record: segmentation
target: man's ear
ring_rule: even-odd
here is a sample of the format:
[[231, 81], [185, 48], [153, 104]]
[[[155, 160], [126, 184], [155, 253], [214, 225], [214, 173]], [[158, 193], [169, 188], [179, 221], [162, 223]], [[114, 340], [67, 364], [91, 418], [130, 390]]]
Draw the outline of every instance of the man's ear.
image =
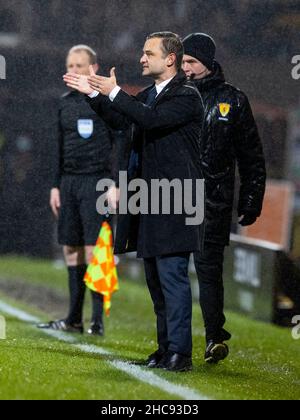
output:
[[100, 67], [99, 66], [98, 64], [93, 64], [93, 66], [92, 66], [94, 70], [94, 71], [97, 75], [97, 71], [98, 72]]
[[168, 55], [167, 64], [168, 67], [172, 67], [176, 62], [176, 54], [173, 53]]

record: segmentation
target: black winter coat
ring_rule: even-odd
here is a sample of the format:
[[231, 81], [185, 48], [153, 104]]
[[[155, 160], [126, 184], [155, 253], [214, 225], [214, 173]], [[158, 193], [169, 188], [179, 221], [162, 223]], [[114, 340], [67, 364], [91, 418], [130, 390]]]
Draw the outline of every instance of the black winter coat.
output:
[[[145, 105], [149, 92], [153, 86], [140, 93], [136, 98], [132, 97], [121, 91], [112, 103], [101, 95], [90, 101], [92, 108], [109, 124], [114, 128], [119, 129], [130, 128], [132, 133], [131, 140], [131, 145], [139, 155], [140, 166], [137, 174], [148, 183], [148, 187], [152, 179], [178, 179], [182, 181], [186, 179], [203, 179], [199, 162], [201, 134], [201, 129], [203, 121], [203, 103], [196, 87], [188, 83], [184, 75], [180, 74], [175, 77], [160, 94], [152, 107]], [[202, 243], [201, 230], [200, 226], [186, 226], [186, 219], [188, 215], [184, 213], [180, 215], [174, 214], [171, 203], [171, 215], [156, 214], [118, 216], [118, 225], [115, 243], [115, 253], [131, 252], [137, 250], [139, 257], [147, 258], [171, 254], [197, 251], [201, 250]]]
[[250, 213], [258, 217], [261, 213], [265, 189], [266, 176], [265, 163], [262, 145], [249, 102], [245, 94], [226, 82], [220, 65], [215, 63], [213, 73], [206, 78], [194, 81], [203, 99], [205, 112], [203, 134], [201, 146], [201, 160], [202, 170], [206, 183], [206, 206], [205, 229], [205, 242], [215, 243], [226, 246], [229, 242], [232, 218], [235, 184], [235, 171], [237, 162], [241, 181], [238, 214]]

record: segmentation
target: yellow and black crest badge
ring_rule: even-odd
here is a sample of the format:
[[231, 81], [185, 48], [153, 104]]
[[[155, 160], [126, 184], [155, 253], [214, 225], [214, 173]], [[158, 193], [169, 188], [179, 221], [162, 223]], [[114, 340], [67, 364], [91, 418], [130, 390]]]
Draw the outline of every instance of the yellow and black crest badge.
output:
[[230, 104], [225, 103], [221, 103], [220, 105], [219, 103], [219, 110], [222, 116], [225, 117], [228, 115], [231, 109], [231, 108]]

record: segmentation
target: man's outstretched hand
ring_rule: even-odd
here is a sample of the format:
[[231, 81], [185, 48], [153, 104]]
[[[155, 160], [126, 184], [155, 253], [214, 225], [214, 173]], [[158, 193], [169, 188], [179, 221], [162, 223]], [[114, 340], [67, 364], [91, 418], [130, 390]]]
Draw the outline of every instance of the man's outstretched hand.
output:
[[67, 86], [80, 92], [84, 94], [89, 95], [94, 92], [93, 91], [94, 89], [89, 85], [88, 80], [88, 76], [75, 74], [73, 73], [68, 73], [63, 76], [63, 79]]
[[109, 96], [109, 95], [117, 85], [115, 73], [115, 68], [112, 68], [110, 72], [110, 77], [105, 77], [96, 75], [93, 66], [90, 66], [90, 76], [80, 75], [73, 73], [68, 73], [63, 76], [63, 79], [67, 86], [80, 92], [84, 94], [89, 95], [96, 91], [100, 93], [105, 96]]
[[118, 85], [117, 82], [115, 72], [115, 68], [112, 68], [110, 72], [110, 77], [105, 77], [96, 75], [92, 66], [90, 66], [90, 77], [88, 77], [89, 86], [94, 90], [92, 91], [96, 91], [100, 93], [105, 96], [109, 96], [109, 95], [114, 89]]

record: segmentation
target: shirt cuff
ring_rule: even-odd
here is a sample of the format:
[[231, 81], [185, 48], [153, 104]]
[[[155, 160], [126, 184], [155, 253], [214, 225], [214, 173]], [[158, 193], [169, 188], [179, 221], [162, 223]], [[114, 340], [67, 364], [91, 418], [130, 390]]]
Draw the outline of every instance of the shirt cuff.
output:
[[91, 99], [96, 98], [99, 94], [99, 92], [95, 91], [92, 92], [92, 93], [88, 95]]
[[109, 95], [109, 98], [112, 103], [120, 91], [121, 89], [121, 87], [117, 86], [116, 86]]

